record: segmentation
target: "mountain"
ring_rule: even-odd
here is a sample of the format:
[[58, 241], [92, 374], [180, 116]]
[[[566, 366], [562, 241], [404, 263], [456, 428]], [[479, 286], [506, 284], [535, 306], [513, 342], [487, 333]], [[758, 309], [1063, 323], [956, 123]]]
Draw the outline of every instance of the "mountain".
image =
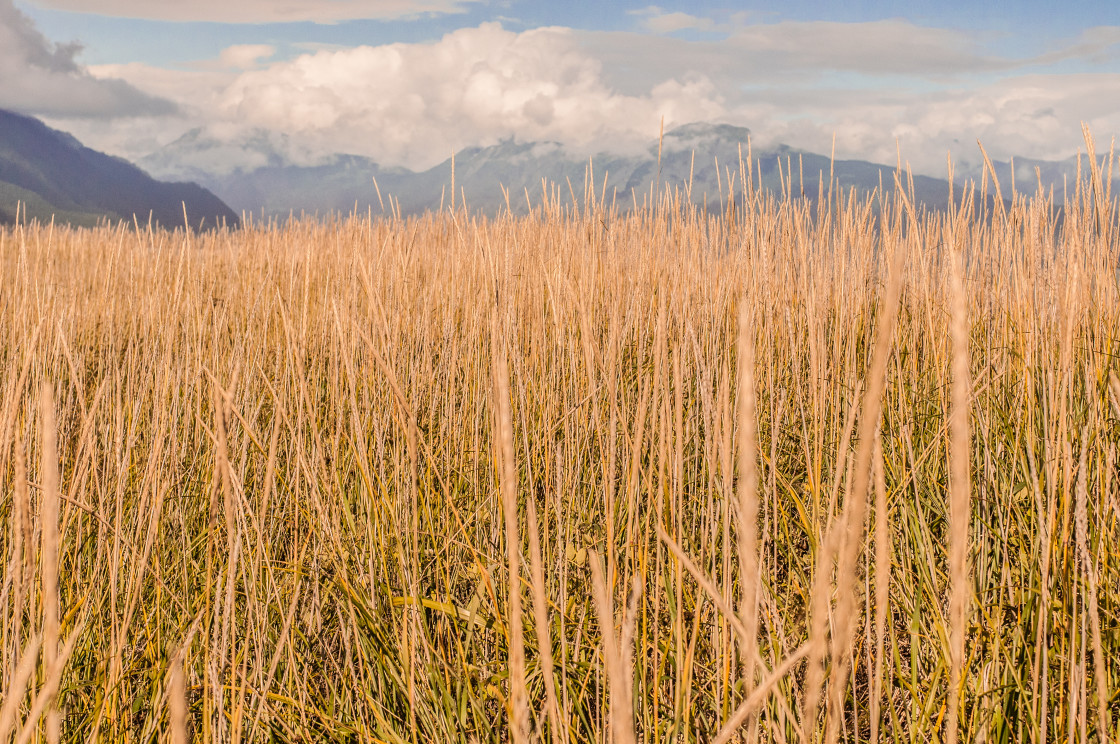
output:
[[[741, 194], [740, 157], [746, 158], [749, 129], [724, 124], [693, 123], [672, 129], [635, 156], [603, 152], [591, 158], [573, 155], [559, 143], [504, 141], [492, 146], [467, 148], [454, 155], [456, 201], [483, 213], [494, 215], [508, 206], [515, 213], [524, 213], [542, 200], [542, 183], [548, 184], [561, 201], [583, 203], [585, 180], [591, 162], [595, 196], [626, 210], [648, 199], [652, 188], [679, 188], [683, 198], [691, 182], [691, 201], [718, 209], [727, 196], [729, 176], [737, 196]], [[451, 159], [420, 173], [401, 168], [386, 168], [369, 159], [353, 155], [335, 155], [310, 165], [294, 164], [282, 154], [286, 144], [260, 132], [248, 133], [236, 142], [221, 142], [196, 130], [139, 162], [156, 175], [193, 178], [220, 196], [236, 210], [266, 218], [305, 214], [399, 211], [406, 216], [451, 205]], [[753, 150], [751, 179], [755, 187], [816, 201], [822, 183], [827, 194], [829, 173], [834, 174], [836, 188], [866, 196], [881, 188], [889, 195], [894, 189], [895, 166], [856, 160], [831, 161], [829, 157], [781, 145], [773, 148]], [[937, 210], [948, 204], [949, 183], [942, 179], [913, 175], [915, 200]]]
[[184, 225], [184, 208], [191, 228], [221, 225], [238, 226], [240, 218], [213, 193], [194, 183], [167, 183], [156, 180], [129, 162], [87, 148], [70, 135], [50, 128], [36, 119], [0, 109], [0, 224], [12, 224], [17, 218], [17, 203], [22, 216], [91, 227], [103, 219], [148, 222], [171, 228]]
[[[1013, 186], [1016, 193], [1032, 196], [1041, 188], [1045, 195], [1052, 191], [1055, 203], [1061, 205], [1066, 197], [1073, 198], [1079, 173], [1078, 156], [1072, 156], [1063, 160], [1053, 161], [1017, 157], [1007, 161], [992, 160], [992, 167], [998, 179], [1003, 196], [1010, 196]], [[1097, 153], [1097, 163], [1106, 187], [1109, 179], [1108, 154]], [[1089, 158], [1083, 154], [1080, 159], [1080, 174], [1083, 181], [1088, 178], [1091, 170]], [[1113, 180], [1112, 193], [1120, 193], [1120, 169], [1114, 169], [1111, 174]], [[983, 164], [964, 175], [979, 183], [984, 169]]]
[[[465, 198], [469, 208], [491, 215], [507, 208], [521, 214], [542, 200], [542, 181], [564, 202], [582, 203], [590, 161], [596, 198], [614, 199], [623, 211], [649, 198], [651, 187], [689, 190], [693, 203], [717, 207], [726, 199], [730, 177], [737, 195], [741, 194], [740, 157], [746, 158], [749, 129], [723, 124], [695, 123], [675, 128], [634, 156], [602, 152], [589, 159], [572, 153], [559, 143], [504, 141], [488, 147], [471, 147], [456, 153], [454, 160], [456, 203]], [[296, 164], [283, 154], [291, 145], [282, 136], [250, 131], [234, 141], [220, 141], [196, 130], [140, 161], [145, 168], [158, 175], [197, 180], [238, 210], [266, 218], [305, 214], [396, 211], [409, 215], [451, 205], [452, 160], [421, 172], [386, 167], [357, 155], [334, 155], [307, 165]], [[853, 159], [832, 161], [828, 156], [781, 145], [753, 150], [750, 178], [756, 188], [816, 200], [822, 189], [827, 194], [831, 172], [835, 189], [865, 197], [881, 190], [888, 196], [894, 191], [895, 166]], [[993, 164], [1005, 203], [1011, 199], [1013, 173], [1017, 192], [1035, 192], [1041, 179], [1045, 191], [1053, 187], [1057, 204], [1062, 202], [1064, 185], [1076, 183], [1077, 160], [1049, 161], [1018, 158]], [[942, 178], [902, 174], [907, 190], [912, 182], [915, 201], [931, 209], [943, 209], [948, 203], [950, 184]], [[967, 180], [980, 185], [983, 165], [979, 168], [961, 169], [955, 177], [954, 195], [959, 204]], [[994, 204], [994, 190], [989, 186], [989, 207]]]

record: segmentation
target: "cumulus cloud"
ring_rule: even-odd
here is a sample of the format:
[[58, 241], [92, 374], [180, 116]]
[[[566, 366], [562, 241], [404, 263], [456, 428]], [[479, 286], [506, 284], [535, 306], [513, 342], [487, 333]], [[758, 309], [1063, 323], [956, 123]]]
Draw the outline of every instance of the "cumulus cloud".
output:
[[493, 23], [478, 27], [458, 30], [431, 44], [398, 44], [313, 53], [241, 75], [224, 90], [220, 105], [221, 116], [256, 127], [283, 131], [347, 151], [371, 154], [386, 162], [423, 166], [442, 161], [452, 149], [513, 137], [523, 140], [559, 140], [576, 147], [624, 146], [628, 140], [646, 142], [663, 115], [669, 123], [711, 118], [724, 113], [719, 95], [703, 76], [661, 80], [643, 95], [620, 95], [603, 82], [600, 62], [579, 47], [569, 30], [547, 27], [514, 34]]
[[[293, 157], [311, 158], [341, 152], [368, 156], [384, 164], [423, 168], [445, 160], [452, 151], [468, 146], [493, 144], [511, 137], [521, 141], [558, 141], [573, 149], [587, 151], [645, 148], [664, 115], [666, 125], [717, 118], [726, 113], [720, 95], [704, 75], [666, 77], [635, 96], [618, 93], [603, 81], [601, 63], [580, 46], [567, 28], [543, 28], [517, 33], [489, 23], [452, 32], [436, 42], [319, 50], [236, 73], [215, 69], [163, 70], [132, 65], [96, 68], [99, 74], [122, 76], [144, 90], [167, 92], [178, 89], [176, 96], [200, 123], [229, 141], [238, 132], [283, 132]], [[240, 49], [222, 54], [227, 58], [257, 57]]]
[[61, 117], [78, 116], [104, 118], [150, 114], [166, 114], [175, 111], [175, 105], [161, 98], [145, 94], [120, 79], [96, 79], [75, 60], [82, 48], [78, 43], [57, 44], [49, 42], [36, 28], [28, 17], [14, 7], [12, 0], [0, 0], [0, 107], [31, 114]]
[[463, 12], [473, 0], [287, 0], [280, 2], [273, 0], [191, 0], [183, 2], [171, 2], [159, 0], [31, 0], [39, 7], [112, 16], [170, 21], [204, 21], [230, 23], [312, 22], [327, 23], [358, 19], [395, 19]]

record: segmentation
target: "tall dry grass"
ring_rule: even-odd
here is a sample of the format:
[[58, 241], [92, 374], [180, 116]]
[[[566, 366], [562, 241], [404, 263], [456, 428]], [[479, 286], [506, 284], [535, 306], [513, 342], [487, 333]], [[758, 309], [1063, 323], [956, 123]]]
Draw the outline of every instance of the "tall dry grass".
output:
[[461, 209], [417, 219], [336, 219], [191, 235], [110, 227], [75, 231], [27, 225], [0, 232], [0, 741], [776, 741], [1054, 741], [1117, 738], [1119, 657], [1120, 247], [1115, 203], [1095, 158], [1065, 205], [1040, 192], [987, 211], [971, 196], [941, 214], [918, 211], [905, 195], [863, 202], [837, 190], [817, 205], [754, 190], [750, 160], [728, 176], [722, 203], [706, 212], [689, 207], [671, 185], [626, 215], [609, 208], [590, 178], [581, 210], [545, 198], [527, 218], [480, 219]]

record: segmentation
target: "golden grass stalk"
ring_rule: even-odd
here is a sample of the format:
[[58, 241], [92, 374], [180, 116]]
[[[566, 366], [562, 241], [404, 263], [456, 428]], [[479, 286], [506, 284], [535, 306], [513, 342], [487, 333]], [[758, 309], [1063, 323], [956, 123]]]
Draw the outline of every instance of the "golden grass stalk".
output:
[[[49, 382], [45, 382], [41, 390], [40, 413], [41, 469], [42, 493], [40, 510], [41, 536], [41, 559], [40, 567], [42, 592], [43, 632], [43, 667], [53, 674], [58, 663], [60, 630], [59, 557], [59, 474], [57, 428], [53, 387]], [[49, 744], [56, 744], [60, 739], [61, 714], [54, 695], [46, 699], [46, 737]]]
[[10, 641], [5, 651], [10, 657], [10, 668], [5, 670], [7, 682], [15, 678], [17, 665], [24, 663], [19, 659], [26, 659], [26, 653], [19, 651], [23, 634], [24, 619], [22, 610], [25, 597], [34, 578], [35, 567], [34, 562], [33, 535], [31, 525], [31, 504], [26, 463], [22, 443], [16, 443], [14, 461], [14, 486], [13, 490], [10, 532], [11, 536], [11, 554], [6, 575], [12, 581], [10, 593], [6, 581], [4, 593], [6, 599], [9, 595], [13, 610], [10, 614]]
[[1108, 688], [1108, 673], [1103, 650], [1098, 592], [1098, 570], [1089, 547], [1088, 512], [1088, 465], [1087, 461], [1089, 430], [1087, 425], [1082, 434], [1075, 497], [1075, 538], [1077, 551], [1088, 589], [1086, 610], [1089, 617], [1090, 634], [1093, 657], [1097, 723], [1097, 738], [1102, 741], [1109, 739], [1111, 726], [1110, 722]]
[[555, 670], [549, 621], [548, 598], [538, 524], [538, 517], [534, 500], [530, 497], [527, 501], [527, 522], [529, 535], [534, 622], [546, 695], [545, 708], [550, 727], [550, 739], [555, 742], [567, 741], [566, 728], [560, 711], [555, 679]]
[[15, 725], [19, 706], [23, 700], [29, 683], [38, 665], [39, 653], [42, 642], [42, 634], [37, 634], [31, 638], [22, 650], [17, 664], [13, 669], [7, 686], [4, 692], [4, 698], [0, 706], [0, 741], [7, 742]]
[[870, 710], [871, 743], [878, 744], [882, 722], [881, 708], [884, 686], [883, 678], [885, 663], [886, 629], [889, 607], [891, 559], [890, 554], [891, 541], [882, 445], [877, 433], [874, 454], [875, 524], [875, 582], [874, 605], [875, 612], [874, 627], [874, 655]]
[[508, 587], [509, 676], [510, 688], [508, 707], [510, 740], [517, 744], [528, 741], [530, 720], [525, 677], [525, 653], [521, 604], [520, 551], [520, 532], [518, 526], [518, 479], [510, 398], [510, 387], [505, 335], [501, 330], [496, 310], [492, 316], [492, 343], [495, 459], [498, 465], [501, 502], [505, 528]]
[[182, 662], [178, 657], [172, 660], [170, 672], [168, 676], [168, 724], [171, 744], [187, 744], [188, 740], [186, 688], [185, 675]]
[[758, 629], [758, 597], [761, 582], [758, 553], [758, 517], [759, 513], [757, 447], [756, 400], [754, 374], [755, 361], [754, 342], [754, 323], [749, 300], [745, 297], [740, 303], [738, 323], [738, 397], [737, 401], [738, 447], [738, 550], [741, 590], [739, 611], [746, 636], [741, 642], [747, 645], [741, 656], [744, 684], [744, 695], [749, 697], [753, 689]]
[[959, 736], [959, 712], [964, 670], [965, 639], [972, 589], [968, 564], [969, 536], [969, 523], [971, 511], [971, 451], [969, 409], [971, 389], [969, 337], [970, 333], [968, 300], [964, 290], [960, 257], [955, 251], [949, 256], [950, 290], [951, 394], [949, 418], [949, 493], [950, 663], [948, 709], [945, 735], [947, 744], [956, 744]]
[[[594, 603], [602, 634], [603, 659], [610, 693], [610, 706], [609, 719], [612, 744], [636, 744], [637, 739], [634, 724], [633, 702], [630, 670], [626, 661], [626, 655], [620, 643], [620, 636], [615, 629], [617, 622], [613, 606], [613, 600], [602, 569], [600, 556], [594, 551], [588, 551]], [[621, 634], [623, 639], [634, 634], [624, 626]]]

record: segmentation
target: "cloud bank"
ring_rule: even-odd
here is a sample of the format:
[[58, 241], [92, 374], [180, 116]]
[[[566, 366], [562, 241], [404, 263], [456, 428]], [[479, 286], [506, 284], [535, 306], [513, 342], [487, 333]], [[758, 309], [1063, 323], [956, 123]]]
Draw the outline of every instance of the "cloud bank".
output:
[[[494, 22], [460, 29], [431, 42], [311, 49], [294, 57], [270, 45], [234, 45], [212, 58], [165, 69], [138, 63], [81, 68], [74, 60], [75, 47], [50, 45], [7, 0], [0, 1], [8, 19], [0, 28], [19, 44], [0, 38], [0, 60], [20, 50], [8, 69], [30, 70], [58, 86], [80, 84], [97, 105], [85, 104], [86, 116], [132, 114], [127, 120], [76, 119], [65, 127], [95, 147], [138, 160], [183, 137], [165, 158], [198, 159], [184, 164], [206, 170], [248, 168], [279, 159], [311, 165], [338, 153], [364, 155], [384, 165], [423, 169], [443, 161], [452, 151], [506, 140], [558, 142], [577, 153], [633, 152], [654, 140], [663, 117], [667, 128], [696, 120], [749, 126], [758, 145], [781, 143], [827, 153], [836, 139], [836, 156], [894, 163], [897, 147], [917, 172], [944, 176], [947, 150], [963, 170], [979, 162], [978, 138], [993, 157], [1066, 158], [1082, 147], [1081, 122], [1087, 122], [1104, 147], [1120, 127], [1120, 27], [1095, 27], [1027, 59], [996, 52], [987, 39], [966, 31], [925, 27], [899, 20], [858, 23], [796, 22], [757, 24], [736, 13], [715, 22], [651, 7], [630, 13], [641, 32], [596, 32], [549, 26], [515, 33]], [[71, 114], [82, 97], [41, 84], [24, 87], [28, 100], [65, 102]], [[163, 98], [176, 102], [178, 116], [157, 118]], [[93, 0], [98, 8], [124, 7], [133, 0]], [[676, 31], [704, 31], [712, 38], [682, 38]], [[365, 0], [338, 0], [337, 8], [358, 6]], [[305, 0], [293, 0], [284, 7], [295, 13]]]
[[120, 79], [97, 79], [75, 61], [82, 48], [78, 43], [56, 44], [48, 41], [34, 26], [30, 19], [13, 6], [12, 0], [0, 0], [0, 108], [31, 114], [60, 117], [82, 117], [105, 118], [140, 115], [159, 115], [173, 113], [177, 107], [158, 96], [147, 95]]

